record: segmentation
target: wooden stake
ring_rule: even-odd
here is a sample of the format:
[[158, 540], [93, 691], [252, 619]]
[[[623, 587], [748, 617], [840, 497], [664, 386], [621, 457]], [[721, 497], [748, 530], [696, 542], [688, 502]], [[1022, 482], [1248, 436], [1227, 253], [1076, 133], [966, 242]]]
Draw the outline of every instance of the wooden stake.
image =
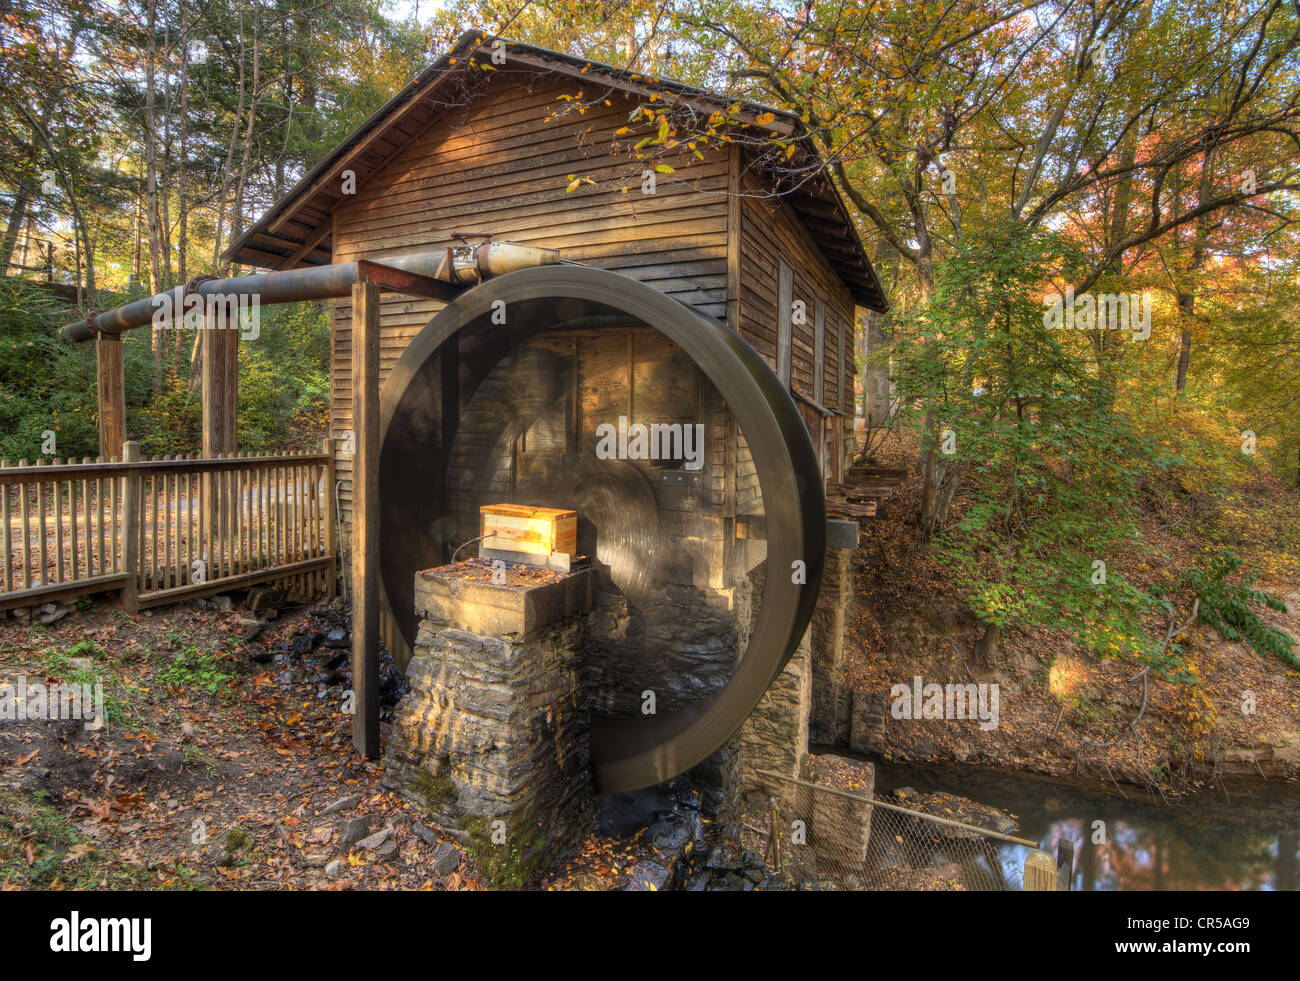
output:
[[353, 473], [353, 525], [351, 554], [353, 614], [353, 675], [354, 697], [353, 740], [356, 750], [370, 760], [379, 756], [378, 645], [379, 528], [378, 491], [379, 412], [380, 289], [372, 283], [356, 283], [352, 292], [352, 340], [353, 423], [355, 446]]
[[[122, 594], [123, 608], [133, 615], [139, 611], [138, 594], [138, 571], [140, 548], [140, 515], [142, 483], [139, 471], [131, 470], [125, 478], [122, 520], [123, 571], [128, 575]], [[131, 464], [140, 460], [140, 448], [136, 441], [125, 442], [122, 448], [122, 460]]]

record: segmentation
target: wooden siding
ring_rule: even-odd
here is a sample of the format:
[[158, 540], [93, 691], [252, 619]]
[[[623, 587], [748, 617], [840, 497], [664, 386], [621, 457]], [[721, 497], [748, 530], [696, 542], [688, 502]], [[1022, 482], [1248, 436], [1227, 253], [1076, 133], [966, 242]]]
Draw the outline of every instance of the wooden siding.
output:
[[[746, 173], [737, 181], [741, 190], [736, 322], [739, 332], [781, 376], [780, 355], [785, 324], [790, 319], [790, 384], [805, 395], [847, 415], [829, 421], [827, 433], [835, 426], [848, 427], [840, 431], [852, 434], [851, 378], [847, 386], [841, 380], [841, 345], [842, 334], [848, 351], [852, 351], [853, 300], [787, 202], [767, 192], [754, 176]], [[752, 462], [742, 437], [737, 444], [737, 514], [760, 509]], [[839, 477], [838, 461], [832, 461], [826, 471], [831, 480]], [[802, 301], [802, 316], [793, 317], [787, 307]], [[787, 265], [793, 281], [785, 284], [782, 270]], [[821, 357], [818, 353], [818, 319], [821, 323]], [[828, 446], [819, 453], [829, 461]], [[817, 384], [818, 363], [821, 367], [821, 385]]]
[[[546, 122], [546, 115], [567, 104], [557, 97], [576, 94], [577, 88], [541, 75], [530, 85], [503, 78], [466, 105], [446, 110], [333, 213], [334, 262], [455, 245], [454, 232], [560, 249], [566, 257], [630, 275], [715, 317], [725, 318], [727, 279], [728, 158], [715, 155], [704, 162], [692, 157], [674, 162], [678, 173], [657, 176], [655, 195], [642, 195], [639, 163], [610, 149], [614, 129], [625, 125], [634, 100], [611, 98], [612, 103]], [[385, 380], [408, 343], [441, 307], [436, 301], [385, 295], [381, 313], [381, 378]], [[331, 432], [336, 439], [352, 427], [350, 301], [335, 301], [332, 352]], [[340, 455], [341, 501], [346, 516], [351, 508], [351, 460]], [[597, 181], [566, 194], [569, 174]]]

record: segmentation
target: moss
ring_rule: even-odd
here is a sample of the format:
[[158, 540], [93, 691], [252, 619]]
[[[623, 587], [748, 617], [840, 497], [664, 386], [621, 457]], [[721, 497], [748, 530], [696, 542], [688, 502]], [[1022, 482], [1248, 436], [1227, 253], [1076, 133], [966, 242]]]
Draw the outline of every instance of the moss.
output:
[[423, 798], [431, 809], [436, 811], [443, 810], [457, 802], [458, 793], [452, 780], [447, 776], [433, 774], [421, 768], [409, 781], [410, 788]]
[[465, 816], [463, 824], [470, 837], [466, 849], [475, 867], [484, 880], [499, 889], [521, 889], [535, 885], [547, 870], [546, 840], [540, 826], [531, 824], [507, 828], [505, 842], [496, 843], [492, 841], [494, 819], [490, 821], [479, 817]]
[[231, 854], [247, 848], [251, 845], [251, 838], [248, 832], [237, 826], [231, 828], [227, 833], [224, 839], [224, 847], [226, 852]]

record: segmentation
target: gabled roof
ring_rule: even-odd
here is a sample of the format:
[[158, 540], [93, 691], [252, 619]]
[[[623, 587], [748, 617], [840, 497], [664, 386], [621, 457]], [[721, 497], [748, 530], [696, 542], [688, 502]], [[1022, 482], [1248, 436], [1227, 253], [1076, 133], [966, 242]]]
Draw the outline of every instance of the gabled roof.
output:
[[[436, 96], [441, 87], [463, 70], [463, 62], [480, 48], [498, 39], [477, 30], [463, 33], [445, 55], [413, 80], [340, 144], [232, 244], [225, 254], [230, 260], [264, 268], [282, 269], [331, 263], [332, 211], [341, 199], [341, 176], [344, 170], [354, 170], [358, 186], [433, 124], [439, 113]], [[655, 78], [504, 38], [511, 60], [539, 70], [588, 81], [596, 78], [613, 88], [646, 96], [665, 93], [709, 111], [740, 105], [736, 116], [747, 123], [766, 113], [776, 117], [761, 128], [797, 142], [812, 159], [818, 158], [815, 145], [797, 115], [663, 78]], [[857, 232], [834, 185], [818, 167], [815, 175], [781, 196], [790, 203], [813, 240], [859, 304], [880, 311], [888, 309], [884, 294]]]

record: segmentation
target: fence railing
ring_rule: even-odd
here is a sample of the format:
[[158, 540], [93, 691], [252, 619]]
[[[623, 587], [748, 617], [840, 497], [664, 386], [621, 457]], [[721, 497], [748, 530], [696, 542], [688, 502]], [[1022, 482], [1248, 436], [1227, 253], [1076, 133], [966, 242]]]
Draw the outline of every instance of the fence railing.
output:
[[286, 579], [307, 591], [332, 591], [335, 542], [333, 461], [329, 452], [247, 456], [141, 458], [136, 443], [126, 443], [122, 458], [74, 461], [0, 462], [0, 610], [120, 588], [124, 605], [129, 611], [274, 579]]
[[946, 817], [768, 771], [759, 771], [772, 793], [763, 812], [747, 814], [742, 829], [742, 845], [764, 856], [767, 866], [803, 888], [902, 891], [1054, 889], [1068, 887], [1068, 876], [1057, 876], [1057, 861], [1041, 850], [1035, 842]]

